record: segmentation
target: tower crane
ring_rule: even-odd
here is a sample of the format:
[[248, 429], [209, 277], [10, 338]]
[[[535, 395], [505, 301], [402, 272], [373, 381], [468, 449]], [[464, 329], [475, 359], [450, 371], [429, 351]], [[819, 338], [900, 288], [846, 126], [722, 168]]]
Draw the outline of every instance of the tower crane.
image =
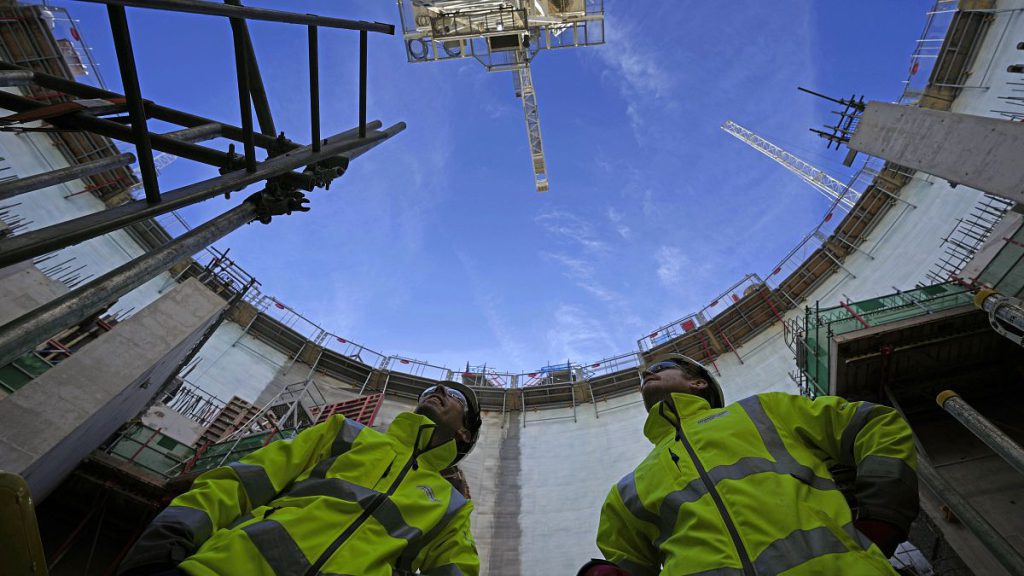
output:
[[545, 193], [549, 186], [536, 91], [531, 74], [531, 62], [539, 51], [604, 44], [604, 0], [397, 0], [401, 18], [408, 61], [413, 62], [432, 62], [473, 57], [489, 71], [509, 71], [513, 73], [515, 93], [522, 103], [536, 190]]
[[722, 130], [744, 142], [763, 154], [774, 160], [812, 186], [831, 202], [838, 200], [836, 207], [844, 213], [849, 211], [860, 197], [859, 193], [816, 167], [763, 138], [751, 131], [731, 121], [727, 121], [721, 126]]

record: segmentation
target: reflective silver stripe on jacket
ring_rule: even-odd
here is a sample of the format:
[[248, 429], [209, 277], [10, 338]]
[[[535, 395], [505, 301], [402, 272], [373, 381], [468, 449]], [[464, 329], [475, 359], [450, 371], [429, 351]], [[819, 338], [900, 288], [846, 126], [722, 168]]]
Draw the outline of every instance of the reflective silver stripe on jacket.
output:
[[786, 448], [775, 426], [766, 413], [758, 396], [752, 396], [738, 402], [744, 409], [755, 425], [767, 450], [776, 463], [773, 471], [782, 474], [790, 474], [815, 488], [823, 490], [835, 489], [834, 480], [817, 476], [811, 468], [796, 461]]
[[[828, 527], [820, 527], [808, 530], [798, 530], [771, 543], [754, 561], [757, 574], [775, 575], [792, 569], [804, 563], [825, 555], [846, 553], [850, 551], [847, 547]], [[693, 573], [685, 573], [689, 576], [742, 576], [743, 572], [741, 568], [724, 567]], [[850, 523], [842, 528], [866, 550], [873, 544]]]
[[[374, 519], [383, 526], [390, 536], [411, 542], [418, 541], [422, 535], [422, 531], [406, 522], [397, 505], [383, 493], [339, 478], [311, 478], [298, 483], [281, 497], [298, 497], [325, 496], [357, 503], [366, 510], [373, 502], [380, 501], [372, 515]], [[466, 500], [458, 495], [464, 505]]]
[[[816, 475], [812, 469], [797, 462], [785, 447], [776, 429], [764, 410], [758, 397], [753, 396], [739, 402], [751, 419], [772, 459], [751, 456], [742, 458], [735, 463], [717, 466], [708, 470], [708, 474], [715, 485], [724, 480], [741, 480], [751, 475], [768, 472], [783, 475], [790, 475], [819, 490], [828, 490], [835, 489], [835, 482], [830, 478], [824, 478]], [[665, 497], [660, 505], [657, 524], [661, 532], [653, 544], [659, 547], [674, 534], [680, 509], [683, 505], [695, 502], [707, 494], [708, 490], [700, 478], [694, 478], [684, 488], [670, 493]], [[641, 517], [630, 508], [636, 517]]]
[[[831, 554], [840, 554], [849, 552], [848, 547], [827, 527], [820, 527], [812, 529], [795, 531], [786, 536], [771, 543], [754, 561], [758, 574], [778, 574], [819, 557]], [[852, 536], [855, 531], [851, 523], [843, 527]]]
[[[853, 416], [843, 432], [840, 444], [840, 462], [845, 465], [852, 466], [856, 465], [854, 446], [856, 438], [867, 422], [872, 418], [871, 413], [878, 405], [868, 402], [862, 402], [857, 407]], [[877, 416], [879, 412], [874, 413]]]
[[[356, 503], [364, 509], [381, 500], [371, 516], [382, 525], [391, 537], [408, 541], [404, 556], [409, 552], [410, 563], [422, 548], [444, 527], [467, 502], [457, 491], [453, 490], [448, 508], [441, 520], [424, 538], [421, 530], [407, 523], [397, 505], [382, 493], [339, 478], [309, 479], [296, 484], [281, 497], [329, 497]], [[298, 545], [284, 527], [272, 518], [240, 528], [247, 534], [254, 545], [278, 576], [302, 575], [312, 566]], [[436, 568], [425, 574], [461, 574], [457, 567], [453, 565]]]
[[337, 434], [331, 446], [330, 457], [320, 462], [313, 470], [310, 475], [310, 478], [325, 478], [328, 471], [333, 465], [337, 458], [349, 451], [359, 435], [366, 426], [354, 420], [346, 418], [343, 423], [342, 427]]
[[429, 545], [467, 503], [467, 500], [456, 489], [452, 488], [448, 506], [441, 520], [436, 524], [424, 535], [413, 542], [410, 542], [400, 556], [396, 567], [412, 572], [412, 564], [423, 548]]
[[919, 503], [917, 498], [918, 484], [917, 474], [905, 460], [894, 457], [871, 455], [866, 457], [858, 464], [855, 491], [858, 503], [858, 518], [869, 518], [887, 521], [899, 526], [903, 531], [908, 531], [911, 523], [919, 513]]
[[317, 497], [324, 496], [359, 503], [361, 507], [365, 508], [378, 497], [382, 496], [382, 493], [339, 478], [329, 478], [325, 479], [311, 478], [297, 483], [280, 497]]
[[628, 511], [640, 521], [647, 522], [656, 526], [660, 525], [659, 517], [645, 508], [640, 500], [637, 489], [635, 478], [635, 470], [621, 479], [616, 486], [620, 497]]
[[211, 536], [213, 527], [211, 519], [205, 511], [185, 506], [169, 506], [158, 514], [153, 521], [145, 530], [118, 569], [124, 571], [137, 567], [158, 564], [178, 564], [193, 553], [204, 542]]
[[281, 524], [271, 519], [267, 519], [241, 528], [277, 576], [302, 576], [311, 566], [309, 561], [293, 538]]
[[271, 501], [276, 496], [276, 491], [267, 472], [262, 466], [238, 462], [234, 462], [228, 465], [239, 479], [248, 497], [250, 504], [250, 509], [255, 509]]

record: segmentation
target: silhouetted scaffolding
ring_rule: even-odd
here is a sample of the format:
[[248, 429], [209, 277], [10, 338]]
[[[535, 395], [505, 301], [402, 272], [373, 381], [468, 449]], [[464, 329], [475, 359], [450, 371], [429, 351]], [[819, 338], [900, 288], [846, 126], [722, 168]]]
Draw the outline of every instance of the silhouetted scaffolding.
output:
[[[324, 187], [343, 174], [351, 160], [405, 129], [403, 122], [381, 130], [382, 122], [366, 120], [368, 34], [372, 33], [394, 34], [393, 25], [246, 7], [236, 0], [223, 4], [191, 0], [87, 0], [106, 5], [125, 95], [75, 81], [67, 59], [46, 27], [44, 7], [16, 5], [1, 8], [9, 17], [1, 22], [0, 83], [21, 88], [22, 94], [0, 91], [0, 106], [15, 113], [0, 120], [5, 130], [39, 132], [98, 140], [94, 148], [105, 150], [98, 158], [76, 156], [69, 168], [1, 183], [0, 196], [10, 198], [60, 182], [114, 171], [119, 192], [137, 184], [127, 165], [137, 158], [146, 198], [132, 201], [127, 193], [110, 208], [32, 231], [9, 233], [0, 242], [0, 267], [47, 255], [54, 251], [220, 195], [240, 191], [253, 184], [264, 183], [264, 187], [232, 209], [63, 296], [0, 327], [0, 366], [5, 365], [62, 329], [81, 321], [170, 267], [245, 224], [257, 220], [268, 224], [273, 216], [307, 210], [305, 192]], [[125, 7], [227, 17], [231, 22], [241, 127], [159, 105], [144, 98], [141, 91]], [[311, 144], [303, 145], [286, 138], [275, 126], [247, 24], [251, 20], [291, 23], [307, 26]], [[318, 32], [321, 27], [359, 31], [358, 126], [326, 138], [320, 136]], [[156, 177], [155, 151], [217, 167], [222, 175], [161, 193]], [[195, 142], [217, 136], [232, 141], [226, 152]], [[151, 131], [147, 125], [149, 118], [181, 127], [165, 134]], [[135, 154], [122, 154], [109, 143], [111, 138], [134, 144]], [[253, 111], [260, 129], [254, 127]], [[236, 143], [244, 153], [235, 153]]]

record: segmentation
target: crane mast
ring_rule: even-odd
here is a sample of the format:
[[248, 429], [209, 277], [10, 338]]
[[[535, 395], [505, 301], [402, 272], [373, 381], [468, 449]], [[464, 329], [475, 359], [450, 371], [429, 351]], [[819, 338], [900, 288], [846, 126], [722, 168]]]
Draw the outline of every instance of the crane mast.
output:
[[530, 64], [539, 51], [604, 44], [604, 0], [397, 0], [401, 18], [407, 57], [410, 62], [432, 62], [465, 58], [474, 58], [490, 72], [512, 71], [516, 97], [521, 98], [536, 191], [548, 192], [549, 182], [536, 92]]
[[539, 111], [530, 68], [528, 63], [515, 71], [516, 87], [516, 94], [522, 102], [529, 147], [534, 173], [535, 187], [538, 192], [546, 192], [549, 186], [540, 123]]
[[759, 152], [774, 160], [812, 186], [831, 202], [838, 200], [837, 208], [845, 213], [851, 209], [859, 198], [859, 193], [823, 171], [745, 128], [731, 121], [727, 121], [721, 126], [722, 130], [746, 143]]

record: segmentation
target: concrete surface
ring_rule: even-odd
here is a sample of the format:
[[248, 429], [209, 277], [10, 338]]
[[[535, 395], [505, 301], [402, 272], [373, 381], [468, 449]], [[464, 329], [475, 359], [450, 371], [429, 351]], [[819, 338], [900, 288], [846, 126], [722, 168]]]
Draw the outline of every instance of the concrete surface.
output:
[[149, 409], [140, 418], [143, 424], [151, 428], [160, 430], [162, 434], [188, 446], [195, 444], [201, 436], [205, 428], [198, 423], [180, 414], [162, 403], [158, 402]]
[[124, 422], [137, 415], [175, 372], [181, 361], [225, 307], [225, 302], [193, 279], [173, 289], [152, 304], [87, 345], [63, 362], [0, 402], [0, 468], [22, 474], [29, 484], [34, 498], [41, 501], [86, 456], [116, 431]]
[[849, 144], [850, 148], [937, 176], [952, 182], [965, 185], [1018, 202], [1024, 201], [1024, 165], [1019, 160], [1024, 144], [1024, 124], [1007, 120], [870, 101]]

